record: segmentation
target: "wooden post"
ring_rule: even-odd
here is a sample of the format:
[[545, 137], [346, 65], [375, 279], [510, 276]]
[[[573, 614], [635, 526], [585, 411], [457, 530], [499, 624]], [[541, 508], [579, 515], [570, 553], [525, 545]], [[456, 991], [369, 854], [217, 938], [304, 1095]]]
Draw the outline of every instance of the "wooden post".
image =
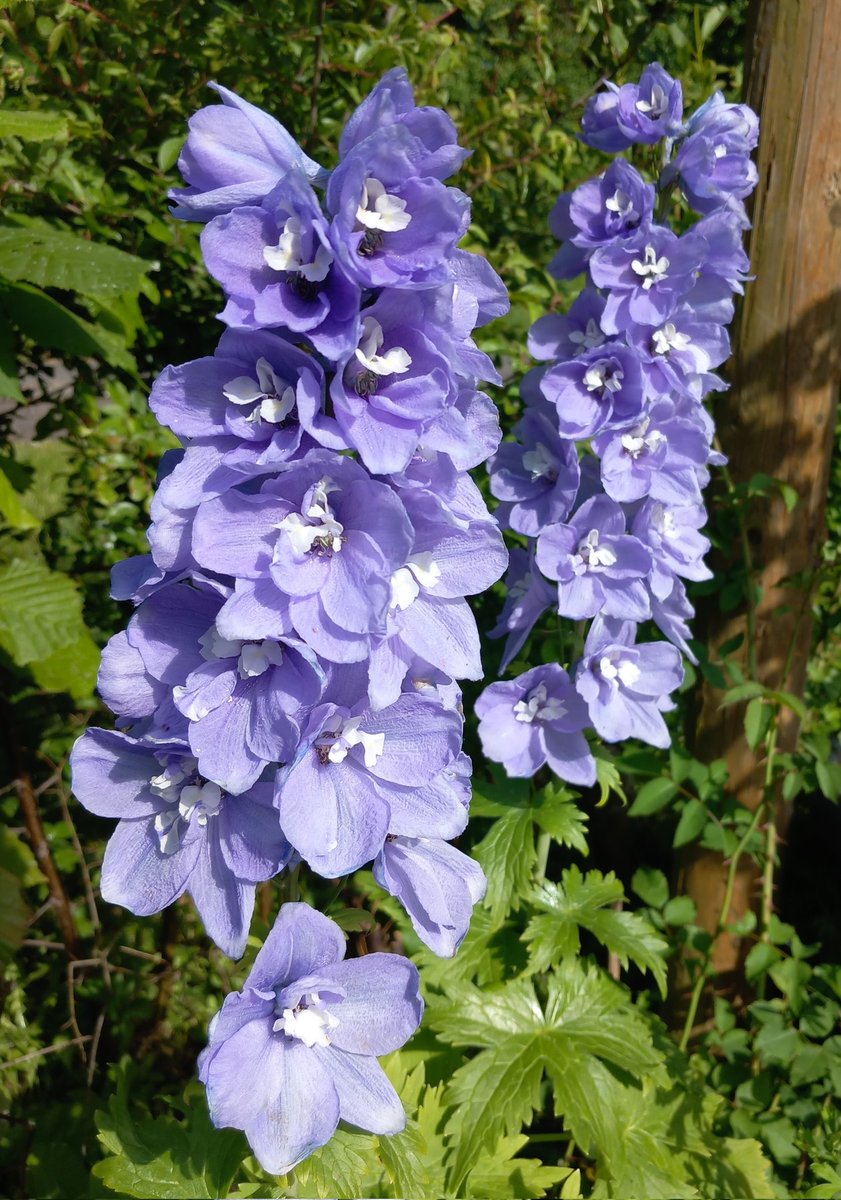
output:
[[[837, 0], [752, 0], [745, 99], [760, 114], [759, 181], [754, 200], [749, 250], [755, 282], [748, 284], [735, 342], [733, 389], [716, 405], [720, 436], [736, 483], [762, 472], [795, 488], [800, 502], [789, 513], [780, 495], [758, 502], [749, 514], [747, 532], [762, 594], [755, 614], [757, 675], [764, 685], [802, 695], [811, 636], [810, 582], [820, 556], [841, 369], [841, 6]], [[721, 694], [705, 685], [701, 697], [695, 752], [704, 762], [724, 757], [730, 772], [729, 790], [754, 811], [763, 797], [763, 766], [743, 738], [744, 707], [720, 708]], [[680, 887], [696, 901], [700, 924], [714, 932], [720, 912], [726, 869], [720, 855], [697, 849], [684, 862]], [[743, 964], [750, 942], [723, 934], [714, 946], [713, 965], [720, 974], [715, 989], [737, 1000], [744, 992]], [[729, 920], [735, 920], [756, 903], [758, 876], [749, 863], [739, 876]], [[708, 614], [713, 646], [747, 631], [745, 615]], [[781, 723], [779, 749], [793, 749], [799, 729], [794, 713], [786, 712]]]

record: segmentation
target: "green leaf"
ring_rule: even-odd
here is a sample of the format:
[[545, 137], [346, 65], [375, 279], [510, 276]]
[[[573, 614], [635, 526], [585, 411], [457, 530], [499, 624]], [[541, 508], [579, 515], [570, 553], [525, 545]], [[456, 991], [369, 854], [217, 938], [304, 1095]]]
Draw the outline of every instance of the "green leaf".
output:
[[595, 759], [597, 772], [597, 780], [600, 791], [600, 798], [597, 806], [600, 807], [606, 804], [611, 794], [617, 794], [624, 804], [627, 804], [627, 797], [622, 785], [620, 772], [615, 762], [611, 759], [597, 755]]
[[692, 798], [686, 804], [681, 814], [673, 839], [673, 847], [678, 848], [691, 842], [700, 834], [707, 822], [707, 812], [705, 806], [699, 800]]
[[546, 970], [553, 963], [577, 954], [580, 946], [579, 927], [587, 929], [618, 958], [624, 968], [631, 960], [642, 969], [651, 971], [662, 993], [665, 989], [666, 969], [664, 955], [668, 946], [644, 917], [638, 914], [616, 911], [624, 899], [623, 885], [612, 873], [606, 876], [597, 871], [589, 871], [585, 877], [576, 866], [563, 872], [562, 884], [545, 883], [533, 893], [534, 904], [545, 911], [531, 919], [523, 936], [530, 944], [531, 954], [530, 965], [533, 972]]
[[765, 738], [774, 716], [774, 709], [761, 697], [757, 697], [749, 701], [745, 711], [744, 722], [745, 733], [747, 742], [751, 749], [755, 749]]
[[177, 161], [185, 140], [183, 134], [179, 134], [164, 140], [157, 149], [157, 161], [159, 169], [165, 173], [170, 171]]
[[156, 1118], [142, 1117], [127, 1108], [127, 1072], [120, 1071], [117, 1093], [110, 1098], [108, 1111], [96, 1113], [98, 1139], [109, 1155], [92, 1167], [93, 1175], [112, 1190], [129, 1196], [161, 1200], [172, 1198], [209, 1198], [227, 1195], [245, 1153], [245, 1139], [239, 1131], [217, 1130], [211, 1124], [203, 1097], [196, 1095], [196, 1106], [187, 1109], [187, 1121], [179, 1121], [169, 1115]]
[[42, 660], [78, 642], [85, 632], [81, 611], [81, 601], [75, 586], [67, 576], [51, 570], [38, 561], [14, 560], [0, 571], [0, 644], [19, 666]]
[[532, 814], [530, 809], [513, 809], [496, 821], [481, 842], [475, 847], [474, 854], [488, 876], [488, 888], [484, 903], [490, 910], [494, 922], [500, 922], [512, 908], [517, 909], [530, 890], [532, 872], [536, 859]]
[[[539, 1160], [514, 1157], [518, 1151], [528, 1144], [528, 1136], [520, 1135], [500, 1138], [492, 1150], [482, 1156], [481, 1162], [470, 1171], [465, 1188], [465, 1195], [483, 1200], [508, 1200], [513, 1197], [528, 1200], [544, 1196], [548, 1189], [570, 1176], [572, 1168], [545, 1165]], [[419, 1195], [422, 1193], [405, 1191], [396, 1195]]]
[[4, 108], [0, 111], [0, 137], [16, 137], [26, 141], [58, 140], [68, 133], [68, 115], [60, 112], [36, 111], [23, 111]]
[[19, 403], [23, 402], [24, 398], [20, 387], [18, 375], [17, 342], [14, 332], [10, 323], [0, 315], [0, 397], [13, 400]]
[[60, 648], [47, 657], [30, 663], [29, 667], [37, 684], [44, 690], [54, 692], [68, 692], [74, 699], [83, 700], [93, 696], [101, 656], [99, 648], [87, 632], [83, 632], [77, 640]]
[[57, 230], [46, 222], [31, 221], [25, 226], [0, 226], [0, 275], [11, 281], [22, 281], [44, 288], [55, 288], [95, 297], [115, 297], [126, 293], [137, 294], [150, 271], [157, 265], [144, 261], [115, 247], [94, 242], [65, 231]]
[[650, 815], [659, 811], [666, 807], [679, 790], [676, 784], [670, 779], [660, 777], [649, 781], [640, 788], [628, 811], [629, 816], [641, 816]]
[[327, 1144], [318, 1149], [295, 1168], [296, 1193], [306, 1196], [328, 1196], [343, 1200], [375, 1194], [377, 1190], [377, 1180], [380, 1174], [378, 1157], [376, 1153], [377, 1141], [372, 1135], [339, 1129]]
[[553, 785], [548, 785], [536, 798], [534, 817], [540, 828], [560, 844], [576, 850], [584, 856], [588, 855], [588, 844], [586, 838], [588, 816], [573, 801], [561, 797]]
[[41, 522], [25, 507], [18, 492], [14, 487], [7, 473], [2, 459], [0, 461], [0, 518], [13, 529], [22, 530], [38, 528]]
[[688, 896], [683, 895], [670, 898], [663, 909], [663, 919], [671, 926], [683, 926], [693, 922], [697, 914], [697, 908], [695, 902]]
[[136, 372], [136, 362], [126, 348], [125, 339], [80, 317], [69, 309], [38, 289], [27, 284], [5, 284], [0, 281], [0, 311], [21, 332], [44, 348], [58, 351], [76, 357], [93, 357], [130, 372]]
[[760, 684], [754, 681], [748, 681], [731, 688], [726, 691], [720, 705], [722, 708], [731, 706], [765, 694], [765, 688]]
[[638, 868], [635, 872], [631, 882], [631, 886], [634, 892], [649, 906], [656, 909], [662, 908], [669, 899], [669, 886], [668, 881], [664, 873], [652, 868]]
[[745, 972], [747, 980], [752, 983], [765, 973], [781, 959], [781, 953], [773, 946], [764, 942], [758, 942], [749, 952], [745, 961]]
[[21, 892], [20, 878], [4, 866], [0, 866], [0, 961], [10, 962], [17, 951], [26, 932], [30, 914]]

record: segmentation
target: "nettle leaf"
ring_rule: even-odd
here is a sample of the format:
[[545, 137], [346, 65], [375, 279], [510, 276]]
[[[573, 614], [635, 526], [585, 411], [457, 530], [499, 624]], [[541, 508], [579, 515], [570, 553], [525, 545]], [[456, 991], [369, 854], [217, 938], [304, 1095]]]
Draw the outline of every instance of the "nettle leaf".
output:
[[488, 888], [484, 904], [491, 911], [493, 922], [498, 923], [513, 909], [518, 909], [531, 888], [532, 874], [536, 859], [533, 823], [531, 808], [511, 810], [494, 822], [489, 831], [475, 848], [474, 854], [488, 877]]
[[95, 1114], [99, 1141], [110, 1155], [92, 1167], [92, 1174], [113, 1191], [135, 1197], [152, 1198], [210, 1198], [227, 1195], [246, 1151], [245, 1139], [239, 1131], [214, 1129], [210, 1121], [203, 1098], [196, 1097], [195, 1106], [187, 1109], [187, 1120], [181, 1122], [172, 1116], [142, 1117], [128, 1110], [126, 1073], [119, 1076], [117, 1092], [109, 1100], [109, 1111]]
[[529, 1142], [525, 1135], [500, 1138], [491, 1152], [483, 1156], [482, 1160], [470, 1173], [467, 1179], [464, 1195], [485, 1200], [508, 1200], [513, 1197], [525, 1200], [544, 1196], [547, 1190], [568, 1177], [573, 1172], [570, 1167], [548, 1166], [536, 1159], [526, 1159], [513, 1157]]
[[0, 570], [0, 644], [20, 666], [43, 659], [76, 642], [85, 632], [81, 611], [81, 600], [75, 586], [67, 576], [51, 570], [40, 562], [15, 560]]
[[0, 275], [11, 281], [28, 283], [44, 288], [55, 288], [95, 297], [115, 297], [125, 293], [138, 293], [149, 272], [158, 266], [112, 246], [96, 243], [72, 233], [56, 229], [45, 221], [30, 220], [25, 226], [0, 226]]
[[561, 884], [544, 883], [533, 892], [533, 902], [542, 912], [532, 917], [523, 936], [530, 944], [530, 967], [535, 972], [544, 971], [559, 960], [575, 956], [580, 950], [580, 928], [588, 929], [627, 968], [629, 961], [652, 973], [661, 992], [665, 995], [666, 979], [665, 953], [669, 947], [645, 918], [638, 914], [619, 911], [617, 906], [624, 902], [624, 888], [612, 872], [606, 876], [595, 870], [584, 875], [574, 866], [563, 872]]

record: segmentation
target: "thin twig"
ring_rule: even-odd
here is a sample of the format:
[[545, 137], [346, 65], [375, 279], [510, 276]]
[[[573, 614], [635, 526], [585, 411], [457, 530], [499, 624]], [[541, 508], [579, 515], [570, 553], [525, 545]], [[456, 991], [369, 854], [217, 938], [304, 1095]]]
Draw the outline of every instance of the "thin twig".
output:
[[16, 1059], [5, 1062], [0, 1062], [0, 1069], [7, 1069], [18, 1066], [30, 1061], [51, 1053], [63, 1050], [91, 1040], [91, 1035], [81, 1035], [80, 1037], [60, 1044], [54, 1044], [26, 1054]]
[[95, 896], [90, 874], [83, 849], [67, 802], [67, 797], [62, 783], [60, 769], [57, 774], [58, 778], [58, 785], [56, 789], [63, 817], [69, 829], [72, 843], [80, 864], [87, 903], [93, 928], [98, 931], [101, 927]]
[[69, 900], [52, 856], [40, 816], [37, 799], [29, 773], [18, 764], [16, 787], [29, 839], [39, 867], [47, 880], [52, 904], [68, 956], [72, 959], [77, 957], [79, 940], [78, 933]]

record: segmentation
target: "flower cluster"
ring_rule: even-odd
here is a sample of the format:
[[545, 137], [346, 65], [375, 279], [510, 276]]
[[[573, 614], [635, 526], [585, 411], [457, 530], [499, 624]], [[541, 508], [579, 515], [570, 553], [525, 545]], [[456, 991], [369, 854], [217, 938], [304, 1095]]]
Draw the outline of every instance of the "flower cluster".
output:
[[[477, 704], [483, 748], [512, 775], [529, 776], [545, 763], [570, 783], [593, 783], [596, 768], [582, 731], [591, 726], [608, 743], [634, 736], [662, 748], [670, 743], [662, 713], [673, 706], [670, 695], [682, 680], [681, 651], [691, 658], [688, 622], [694, 614], [683, 581], [706, 579], [703, 492], [711, 465], [725, 461], [712, 447], [714, 427], [702, 401], [709, 392], [726, 386], [714, 372], [730, 354], [727, 326], [749, 267], [741, 237], [748, 224], [743, 201], [757, 181], [751, 156], [759, 126], [753, 111], [715, 94], [683, 124], [682, 87], [657, 63], [646, 68], [638, 84], [612, 85], [589, 101], [582, 123], [584, 142], [611, 153], [662, 142], [664, 167], [653, 184], [628, 160], [618, 156], [599, 177], [559, 197], [549, 223], [563, 243], [549, 268], [557, 278], [571, 279], [585, 272], [585, 285], [566, 313], [545, 315], [530, 329], [529, 350], [540, 363], [523, 381], [524, 416], [491, 462], [491, 491], [501, 502], [497, 516], [515, 532], [529, 538], [529, 549], [512, 554], [508, 598], [495, 636], [508, 636], [503, 668], [517, 655], [538, 619], [551, 608], [572, 621], [592, 621], [581, 656], [568, 673], [559, 665], [543, 666], [487, 688]], [[667, 215], [675, 188], [702, 217], [680, 232], [668, 227]], [[669, 641], [637, 644], [638, 625], [652, 620]]]
[[[499, 530], [467, 472], [495, 451], [500, 437], [495, 407], [479, 386], [498, 375], [471, 337], [475, 327], [507, 311], [506, 289], [484, 259], [457, 248], [469, 222], [469, 199], [444, 181], [465, 158], [444, 112], [416, 106], [405, 71], [388, 73], [347, 122], [331, 173], [312, 161], [274, 118], [220, 87], [222, 102], [195, 114], [179, 164], [188, 186], [173, 193], [177, 216], [204, 222], [201, 243], [206, 265], [225, 291], [224, 331], [214, 355], [165, 369], [152, 388], [150, 408], [183, 444], [163, 460], [148, 533], [151, 553], [122, 563], [114, 571], [114, 595], [138, 605], [127, 627], [106, 646], [98, 683], [117, 719], [118, 730], [89, 729], [71, 756], [75, 794], [91, 812], [120, 819], [103, 863], [102, 894], [138, 914], [155, 913], [188, 891], [213, 941], [234, 958], [245, 950], [257, 884], [302, 861], [325, 878], [339, 877], [371, 862], [378, 882], [403, 902], [420, 937], [439, 955], [454, 954], [486, 885], [480, 867], [450, 844], [467, 824], [471, 765], [463, 751], [459, 678], [481, 678], [478, 632], [467, 599], [501, 577], [508, 559]], [[302, 906], [286, 905], [241, 995], [227, 998], [201, 1065], [215, 1122], [244, 1127], [259, 1157], [271, 1170], [284, 1171], [331, 1135], [340, 1117], [380, 1133], [400, 1129], [403, 1114], [372, 1056], [394, 1048], [412, 1034], [420, 1015], [415, 968], [396, 960], [341, 964], [343, 937], [330, 922]]]

